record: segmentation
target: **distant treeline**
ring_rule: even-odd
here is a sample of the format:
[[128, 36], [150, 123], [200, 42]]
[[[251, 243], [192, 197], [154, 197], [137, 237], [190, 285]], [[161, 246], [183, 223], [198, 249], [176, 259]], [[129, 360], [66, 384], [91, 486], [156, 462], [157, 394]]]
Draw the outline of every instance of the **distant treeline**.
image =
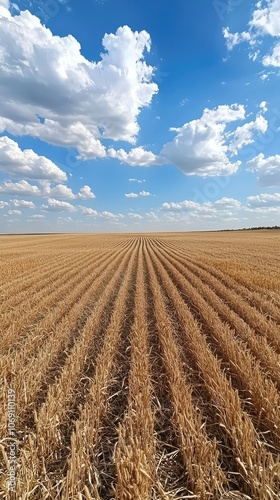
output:
[[276, 225], [274, 226], [267, 226], [253, 227], [249, 228], [231, 229], [226, 229], [218, 230], [219, 232], [224, 231], [242, 231], [259, 230], [279, 230], [280, 228], [280, 226], [276, 226]]

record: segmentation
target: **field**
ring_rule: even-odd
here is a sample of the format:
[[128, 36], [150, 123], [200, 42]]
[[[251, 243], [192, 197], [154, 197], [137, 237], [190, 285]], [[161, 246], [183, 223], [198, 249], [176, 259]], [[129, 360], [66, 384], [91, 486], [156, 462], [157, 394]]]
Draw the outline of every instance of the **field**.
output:
[[249, 499], [256, 500], [279, 499], [280, 491], [280, 231], [246, 231], [230, 233], [163, 233], [153, 234], [0, 236], [0, 328], [1, 401], [0, 426], [0, 499], [118, 500], [183, 499], [191, 498], [204, 500]]

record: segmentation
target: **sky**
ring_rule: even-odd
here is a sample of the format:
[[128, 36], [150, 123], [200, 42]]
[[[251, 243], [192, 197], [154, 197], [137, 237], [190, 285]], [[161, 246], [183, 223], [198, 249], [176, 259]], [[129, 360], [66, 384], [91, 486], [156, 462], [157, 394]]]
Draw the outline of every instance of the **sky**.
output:
[[21, 0], [14, 2], [0, 0], [0, 233], [73, 232], [135, 232], [213, 230], [280, 225], [280, 0], [251, 1], [247, 0], [152, 0]]

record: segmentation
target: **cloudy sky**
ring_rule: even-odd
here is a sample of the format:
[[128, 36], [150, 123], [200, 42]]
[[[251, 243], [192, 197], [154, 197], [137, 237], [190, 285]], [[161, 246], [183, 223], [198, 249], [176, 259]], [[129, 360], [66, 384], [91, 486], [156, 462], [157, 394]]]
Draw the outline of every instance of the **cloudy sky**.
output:
[[280, 224], [280, 0], [251, 1], [247, 0], [152, 0], [21, 0], [13, 2], [0, 0], [0, 233], [32, 232], [177, 231], [221, 229]]

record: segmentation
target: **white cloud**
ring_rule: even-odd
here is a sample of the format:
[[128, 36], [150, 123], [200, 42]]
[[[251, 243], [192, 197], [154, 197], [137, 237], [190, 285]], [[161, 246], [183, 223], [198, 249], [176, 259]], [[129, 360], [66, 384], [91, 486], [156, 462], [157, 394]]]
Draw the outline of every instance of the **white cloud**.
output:
[[168, 202], [163, 203], [162, 207], [164, 210], [171, 211], [187, 211], [196, 210], [200, 208], [200, 204], [196, 202], [189, 200], [184, 200], [186, 201], [178, 202], [172, 202], [166, 203]]
[[73, 193], [72, 189], [65, 185], [61, 184], [56, 185], [53, 187], [51, 187], [51, 183], [47, 181], [40, 181], [43, 188], [42, 196], [46, 196], [55, 198], [64, 199], [92, 199], [96, 197], [92, 192], [90, 187], [86, 185], [81, 188], [77, 194]]
[[132, 192], [131, 193], [127, 193], [126, 192], [125, 197], [130, 198], [137, 198], [140, 196], [136, 193]]
[[112, 158], [116, 158], [123, 163], [127, 163], [131, 166], [138, 166], [147, 167], [155, 165], [161, 165], [165, 162], [164, 158], [160, 157], [149, 151], [145, 151], [145, 150], [142, 146], [135, 148], [131, 149], [128, 153], [122, 149], [116, 150], [113, 148], [108, 149], [108, 156]]
[[266, 101], [262, 101], [259, 106], [262, 112], [264, 113], [268, 111], [267, 103], [268, 104]]
[[2, 7], [6, 9], [9, 9], [9, 0], [0, 0], [0, 7]]
[[61, 184], [58, 184], [52, 188], [50, 182], [46, 181], [42, 181], [44, 182], [41, 182], [42, 188], [43, 186], [42, 196], [45, 196], [54, 198], [71, 199], [75, 199], [76, 195], [74, 194], [70, 188], [65, 185]]
[[199, 203], [192, 200], [186, 200], [179, 202], [166, 202], [161, 206], [162, 221], [183, 223], [192, 225], [192, 227], [200, 227], [204, 224], [206, 228], [209, 223], [213, 223], [217, 229], [220, 223], [230, 222], [240, 220], [242, 211], [242, 207], [241, 202], [233, 198], [224, 197], [214, 202], [209, 202]]
[[130, 198], [138, 198], [140, 196], [146, 197], [151, 196], [151, 193], [143, 190], [144, 191], [142, 191], [138, 194], [133, 192], [125, 194], [125, 197]]
[[77, 207], [83, 214], [93, 216], [97, 216], [98, 214], [98, 212], [96, 210], [86, 207], [78, 205]]
[[22, 180], [14, 183], [10, 181], [5, 181], [0, 184], [0, 192], [8, 194], [16, 194], [24, 196], [37, 196], [41, 194], [40, 190], [37, 186], [29, 184], [26, 180]]
[[145, 181], [145, 179], [142, 180], [134, 178], [129, 178], [129, 182], [144, 183]]
[[212, 203], [212, 205], [214, 208], [219, 210], [220, 209], [224, 210], [225, 209], [238, 209], [242, 206], [241, 205], [240, 201], [236, 200], [237, 199], [224, 197]]
[[253, 12], [252, 18], [249, 23], [250, 27], [255, 29], [256, 31], [262, 35], [268, 34], [274, 37], [280, 36], [280, 0], [266, 0], [257, 2], [256, 7], [257, 7]]
[[245, 110], [243, 105], [234, 104], [230, 106], [226, 105], [222, 105], [212, 110], [206, 108], [201, 118], [187, 123], [180, 128], [173, 128], [169, 129], [178, 133], [172, 142], [165, 144], [160, 154], [166, 157], [170, 162], [178, 167], [187, 175], [211, 176], [220, 175], [228, 175], [236, 172], [241, 162], [237, 161], [232, 163], [228, 156], [230, 153], [230, 144], [227, 143], [227, 135], [226, 128], [229, 123], [245, 119]]
[[265, 158], [264, 154], [260, 152], [260, 154], [251, 160], [247, 162], [247, 170], [254, 173], [257, 173], [258, 179], [261, 184], [267, 186], [273, 186], [280, 185], [280, 155], [276, 155]]
[[[263, 0], [256, 3], [255, 9], [252, 14], [251, 18], [248, 23], [248, 31], [244, 31], [241, 33], [231, 33], [228, 27], [223, 29], [223, 33], [227, 46], [228, 50], [232, 50], [237, 45], [242, 42], [248, 42], [252, 46], [258, 44], [260, 47], [263, 37], [269, 35], [272, 39], [280, 36], [280, 0]], [[264, 66], [280, 67], [280, 42], [273, 44], [272, 46], [270, 54], [263, 55], [263, 51], [259, 49], [252, 53], [249, 53], [249, 58], [254, 61], [260, 60]], [[264, 79], [264, 75], [260, 78]]]
[[223, 29], [223, 34], [226, 41], [226, 43], [228, 50], [232, 50], [235, 46], [245, 41], [250, 42], [252, 38], [250, 34], [250, 33], [243, 31], [245, 32], [239, 33], [230, 33], [230, 32], [228, 27]]
[[280, 193], [276, 193], [272, 194], [265, 193], [259, 195], [247, 197], [247, 201], [250, 208], [263, 207], [267, 208], [268, 207], [280, 207]]
[[2, 209], [10, 204], [7, 204], [9, 203], [0, 200], [0, 209]]
[[37, 214], [30, 216], [30, 218], [35, 219], [44, 219], [45, 217], [45, 215], [41, 214]]
[[191, 215], [200, 214], [210, 215], [225, 214], [232, 215], [232, 211], [240, 210], [241, 204], [238, 200], [231, 198], [224, 197], [214, 202], [210, 202], [200, 203], [190, 200], [185, 200], [181, 202], [168, 202], [163, 203], [162, 208], [164, 211], [171, 212], [188, 212], [193, 214]]
[[[0, 131], [7, 130], [14, 135], [22, 136], [23, 135], [29, 135], [38, 138], [54, 145], [70, 148], [76, 148], [79, 153], [78, 158], [85, 160], [97, 158], [102, 158], [106, 156], [106, 150], [99, 140], [94, 137], [98, 135], [98, 130], [92, 126], [90, 131], [82, 122], [74, 121], [73, 123], [62, 125], [51, 119], [45, 119], [44, 123], [40, 123], [38, 119], [38, 123], [25, 123], [15, 122], [9, 119], [1, 118], [0, 116]], [[77, 120], [74, 116], [72, 120]]]
[[19, 210], [9, 210], [8, 213], [10, 215], [20, 215], [23, 213]]
[[140, 194], [139, 192], [140, 196], [149, 197], [147, 196], [152, 196], [151, 193], [143, 190], [142, 192], [141, 190]]
[[264, 66], [267, 66], [280, 67], [280, 42], [278, 42], [273, 48], [272, 52], [270, 55], [266, 55], [263, 59], [262, 61]]
[[21, 150], [18, 143], [5, 136], [0, 138], [0, 172], [8, 173], [10, 175], [18, 177], [23, 176], [28, 179], [46, 179], [59, 182], [60, 181], [65, 181], [67, 178], [66, 174], [50, 160], [42, 156], [38, 156], [32, 149]]
[[48, 201], [48, 205], [42, 205], [42, 209], [44, 210], [51, 211], [65, 211], [74, 212], [77, 210], [75, 206], [67, 202], [57, 200], [53, 198], [49, 198]]
[[0, 18], [5, 18], [9, 17], [9, 0], [0, 0]]
[[132, 212], [134, 213], [128, 213], [128, 217], [132, 219], [139, 219], [137, 220], [144, 219], [142, 218], [144, 217], [139, 214]]
[[[256, 50], [255, 52], [249, 53], [249, 59], [253, 61], [254, 63], [258, 58], [258, 57], [260, 54], [260, 50]], [[249, 84], [248, 82], [246, 85]]]
[[107, 219], [118, 220], [119, 218], [123, 218], [122, 215], [123, 214], [115, 214], [111, 212], [107, 211], [104, 211], [100, 213], [100, 216], [103, 218]]
[[12, 199], [11, 201], [10, 199], [11, 204], [15, 206], [16, 207], [21, 207], [25, 208], [34, 209], [35, 207], [34, 203], [32, 201], [20, 200], [16, 199]]
[[255, 120], [238, 127], [236, 129], [232, 135], [233, 139], [229, 147], [229, 149], [233, 154], [237, 154], [240, 149], [246, 145], [250, 144], [254, 142], [254, 132], [259, 132], [264, 134], [267, 130], [268, 126], [268, 122], [262, 115], [258, 115]]
[[160, 220], [158, 216], [155, 212], [151, 211], [150, 212], [146, 212], [146, 216], [147, 216], [149, 221], [152, 222], [158, 222]]
[[12, 17], [5, 8], [6, 18], [0, 18], [1, 67], [0, 71], [1, 85], [0, 130], [6, 130], [15, 135], [30, 135], [60, 146], [75, 148], [82, 159], [105, 157], [106, 151], [100, 140], [106, 138], [134, 143], [139, 130], [138, 117], [143, 107], [149, 106], [159, 87], [152, 80], [154, 68], [148, 65], [144, 59], [145, 53], [150, 51], [151, 43], [150, 36], [146, 31], [134, 32], [127, 26], [120, 27], [115, 34], [105, 34], [102, 41], [104, 50], [98, 63], [88, 60], [81, 54], [81, 47], [78, 41], [71, 35], [64, 37], [53, 35], [50, 29], [40, 23], [39, 19], [26, 10]]
[[59, 184], [52, 186], [50, 181], [46, 180], [41, 180], [39, 181], [42, 188], [41, 191], [38, 186], [32, 185], [27, 182], [27, 181], [24, 180], [14, 183], [10, 181], [5, 181], [0, 184], [0, 192], [8, 194], [17, 194], [23, 196], [38, 196], [59, 199], [92, 199], [96, 197], [89, 186], [83, 186], [77, 194], [74, 194], [72, 190], [67, 186], [63, 184]]
[[64, 224], [66, 222], [71, 222], [74, 220], [70, 217], [57, 217], [57, 222], [60, 224]]
[[77, 195], [78, 198], [83, 199], [91, 199], [95, 198], [95, 195], [91, 190], [90, 186], [86, 185], [80, 189], [78, 194]]

